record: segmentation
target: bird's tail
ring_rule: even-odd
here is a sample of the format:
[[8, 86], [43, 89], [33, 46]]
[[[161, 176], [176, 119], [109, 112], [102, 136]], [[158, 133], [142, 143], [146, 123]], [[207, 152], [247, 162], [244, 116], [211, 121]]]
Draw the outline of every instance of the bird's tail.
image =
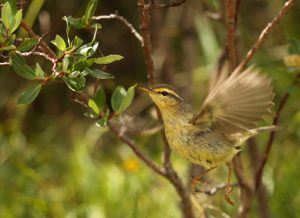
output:
[[233, 141], [235, 141], [235, 147], [239, 147], [242, 144], [247, 140], [252, 137], [260, 133], [267, 132], [269, 132], [274, 131], [278, 129], [278, 126], [272, 125], [269, 126], [261, 127], [253, 129], [248, 130], [245, 134], [245, 132], [243, 133], [234, 134], [230, 136]]
[[250, 130], [250, 132], [254, 135], [258, 134], [259, 133], [266, 132], [270, 132], [274, 131], [278, 129], [278, 126], [272, 125], [269, 126], [261, 127], [253, 129]]

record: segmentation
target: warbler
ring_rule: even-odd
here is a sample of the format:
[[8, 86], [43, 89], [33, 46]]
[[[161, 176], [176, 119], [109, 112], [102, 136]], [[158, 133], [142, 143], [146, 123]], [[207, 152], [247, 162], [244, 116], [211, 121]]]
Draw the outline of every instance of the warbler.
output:
[[208, 94], [200, 110], [195, 110], [191, 105], [186, 103], [178, 91], [174, 87], [165, 84], [159, 85], [149, 88], [140, 87], [143, 91], [147, 92], [160, 111], [163, 121], [166, 138], [171, 148], [183, 157], [195, 164], [200, 165], [206, 168], [205, 173], [215, 168], [223, 163], [227, 163], [229, 169], [225, 199], [231, 204], [233, 203], [229, 197], [231, 190], [230, 182], [231, 168], [231, 162], [233, 158], [241, 149], [241, 145], [249, 138], [263, 131], [273, 131], [276, 127], [272, 125], [269, 126], [256, 128], [256, 122], [262, 120], [264, 115], [271, 113], [271, 109], [274, 104], [273, 102], [274, 94], [270, 79], [260, 73], [252, 67], [241, 72], [235, 71], [231, 75], [226, 77], [222, 76], [215, 82], [214, 86]]

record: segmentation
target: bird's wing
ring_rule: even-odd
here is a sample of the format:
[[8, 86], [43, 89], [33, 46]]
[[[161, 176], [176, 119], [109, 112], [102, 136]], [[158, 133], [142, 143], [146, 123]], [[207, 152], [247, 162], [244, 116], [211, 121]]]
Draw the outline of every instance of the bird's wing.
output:
[[213, 71], [211, 77], [210, 75], [209, 84], [209, 90], [208, 88], [209, 93], [217, 86], [224, 82], [228, 77], [229, 75], [229, 64], [230, 63], [226, 62], [222, 64], [221, 68], [218, 68]]
[[195, 115], [190, 122], [195, 125], [200, 125], [204, 127], [209, 127], [220, 130], [226, 134], [232, 134], [246, 131], [255, 127], [257, 121], [261, 120], [264, 115], [271, 112], [271, 107], [274, 105], [272, 101], [274, 96], [273, 89], [271, 85], [271, 80], [264, 76], [259, 74], [258, 71], [252, 68], [249, 68], [241, 73], [235, 72], [221, 83], [218, 83], [206, 98], [199, 114]]

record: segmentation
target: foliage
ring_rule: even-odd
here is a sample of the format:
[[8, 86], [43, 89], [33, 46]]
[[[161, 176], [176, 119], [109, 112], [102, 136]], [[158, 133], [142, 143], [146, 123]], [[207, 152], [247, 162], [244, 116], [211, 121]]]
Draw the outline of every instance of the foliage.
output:
[[[153, 160], [159, 163], [162, 147], [161, 138], [153, 126], [153, 113], [145, 96], [135, 98], [136, 83], [146, 83], [146, 76], [142, 51], [126, 27], [110, 21], [99, 21], [93, 17], [107, 11], [117, 10], [135, 26], [139, 26], [136, 1], [116, 2], [71, 0], [68, 5], [57, 0], [45, 2], [32, 27], [23, 18], [29, 16], [30, 1], [24, 6], [21, 1], [9, 0], [1, 2], [0, 47], [0, 187], [0, 217], [168, 217], [173, 218], [180, 217], [179, 197], [168, 181], [155, 174], [136, 157], [125, 143], [121, 143], [109, 130], [109, 125], [116, 122], [120, 129], [119, 136], [126, 135]], [[263, 176], [263, 180], [268, 208], [262, 208], [277, 217], [296, 217], [300, 213], [299, 202], [300, 190], [298, 186], [300, 180], [298, 169], [300, 157], [299, 146], [300, 137], [299, 80], [294, 80], [300, 69], [300, 35], [298, 23], [300, 4], [295, 2], [294, 8], [274, 33], [269, 35], [268, 41], [256, 54], [252, 62], [272, 79], [275, 92], [275, 112], [281, 99], [287, 92], [290, 96], [280, 118], [280, 126]], [[208, 19], [207, 15], [222, 11], [222, 1], [211, 0], [198, 2], [187, 1], [181, 10], [160, 8], [152, 14], [151, 35], [157, 80], [173, 84], [181, 89], [182, 93], [196, 105], [204, 98], [208, 78], [225, 44], [224, 29], [220, 22]], [[238, 24], [238, 56], [240, 61], [252, 45], [264, 25], [268, 23], [282, 6], [282, 2], [263, 1], [241, 1], [240, 20]], [[239, 205], [239, 190], [234, 188], [233, 195], [235, 206], [231, 207], [224, 202], [222, 190], [211, 196], [200, 193], [197, 199], [200, 206], [197, 211], [205, 210], [208, 216], [219, 217], [225, 213], [234, 218]], [[189, 163], [174, 154], [171, 159], [174, 167], [186, 184], [191, 176]], [[208, 175], [210, 184], [204, 184], [198, 187], [205, 190], [225, 182], [225, 166]], [[251, 176], [255, 166], [251, 159], [251, 148], [246, 146], [241, 154], [246, 176]], [[252, 217], [263, 217], [258, 197], [252, 205]], [[51, 18], [51, 33], [41, 31], [45, 24], [42, 18], [48, 13]], [[260, 155], [269, 136], [264, 134], [256, 138]], [[74, 18], [68, 14], [81, 15]], [[272, 122], [270, 116], [265, 123]], [[66, 15], [61, 19], [58, 14]], [[23, 29], [27, 34], [20, 34]], [[35, 35], [27, 31], [33, 30]]]

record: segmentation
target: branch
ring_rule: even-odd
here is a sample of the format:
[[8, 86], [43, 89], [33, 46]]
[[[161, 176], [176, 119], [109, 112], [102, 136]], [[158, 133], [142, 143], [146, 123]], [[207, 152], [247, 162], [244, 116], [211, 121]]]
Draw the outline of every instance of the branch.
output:
[[[178, 176], [175, 170], [174, 170], [170, 161], [170, 157], [171, 151], [168, 143], [166, 139], [165, 132], [161, 131], [162, 135], [164, 144], [163, 149], [163, 163], [165, 172], [165, 176], [173, 185], [181, 199], [182, 213], [185, 218], [193, 218], [194, 216], [192, 205], [189, 192], [185, 187], [182, 181]], [[141, 34], [143, 38], [144, 42], [143, 50], [145, 63], [146, 65], [148, 81], [150, 86], [153, 86], [155, 83], [155, 70], [154, 61], [152, 55], [152, 48], [149, 28], [150, 26], [150, 11], [145, 8], [146, 7], [145, 0], [138, 0], [138, 8], [140, 21], [141, 23], [140, 28], [142, 32]], [[162, 120], [160, 113], [158, 109], [156, 109], [160, 122]], [[154, 0], [150, 0], [150, 4], [154, 4]]]
[[[231, 69], [229, 70], [231, 71], [236, 68], [237, 62], [237, 57], [236, 44], [237, 46], [236, 37], [236, 31], [238, 16], [238, 11], [240, 3], [240, 0], [227, 0], [226, 6], [227, 16], [227, 42], [226, 46]], [[240, 203], [238, 211], [237, 217], [242, 218], [247, 217], [251, 208], [253, 197], [253, 189], [251, 185], [247, 179], [245, 175], [241, 159], [239, 155], [236, 155], [233, 160], [233, 166], [236, 177], [240, 186], [241, 195], [240, 196]]]
[[138, 3], [138, 5], [143, 7], [144, 10], [154, 9], [165, 8], [176, 7], [181, 6], [184, 2], [185, 4], [186, 0], [173, 0], [168, 3], [163, 4], [155, 3], [154, 0], [149, 0], [151, 1], [147, 4], [142, 4]]
[[152, 47], [149, 29], [150, 23], [150, 15], [149, 10], [145, 10], [144, 8], [145, 4], [145, 0], [138, 0], [139, 14], [140, 21], [141, 23], [140, 28], [142, 32], [141, 34], [144, 41], [143, 50], [145, 63], [146, 63], [147, 72], [147, 76], [149, 83], [150, 86], [153, 86], [155, 84], [155, 80], [154, 76], [155, 74], [155, 70], [153, 58], [151, 53], [152, 49]]
[[[270, 133], [270, 134], [265, 151], [263, 155], [261, 163], [256, 174], [255, 187], [256, 193], [260, 187], [262, 175], [264, 168], [265, 165], [267, 161], [273, 144], [275, 137], [276, 131], [274, 131]], [[286, 93], [279, 103], [278, 109], [273, 120], [273, 125], [277, 126], [279, 122], [280, 117], [282, 110], [284, 107], [290, 95], [290, 93]]]
[[100, 20], [115, 19], [120, 21], [121, 22], [130, 29], [131, 32], [140, 43], [142, 47], [144, 46], [144, 42], [143, 38], [133, 26], [132, 24], [127, 21], [124, 17], [117, 14], [109, 14], [111, 15], [107, 15], [95, 16], [91, 19], [96, 20]]
[[263, 30], [255, 43], [252, 47], [248, 52], [244, 59], [242, 61], [238, 66], [236, 69], [236, 71], [240, 71], [244, 69], [245, 67], [249, 62], [252, 58], [255, 53], [256, 53], [257, 49], [261, 47], [262, 43], [264, 42], [266, 38], [269, 34], [275, 27], [283, 18], [284, 16], [288, 11], [291, 7], [294, 2], [294, 0], [287, 0], [281, 10], [279, 12], [277, 16], [269, 23], [267, 25]]
[[155, 172], [162, 176], [165, 176], [165, 172], [153, 161], [140, 150], [138, 149], [137, 145], [133, 143], [130, 139], [119, 131], [111, 122], [112, 121], [108, 121], [108, 126], [112, 133], [113, 132], [118, 138], [118, 139], [127, 144], [138, 157], [150, 168]]
[[39, 46], [41, 45], [42, 41], [47, 34], [48, 36], [48, 33], [43, 34], [41, 37], [38, 37], [37, 35], [35, 36], [39, 38], [38, 39], [37, 43], [30, 51], [26, 52], [23, 52], [15, 51], [19, 54], [23, 56], [27, 56], [34, 55], [41, 56], [43, 57], [54, 64], [55, 62], [56, 64], [57, 59], [55, 58], [50, 57], [47, 53], [44, 53], [36, 51]]
[[238, 12], [240, 0], [227, 0], [226, 3], [227, 24], [227, 41], [226, 46], [230, 63], [230, 72], [234, 70], [237, 64], [237, 60], [236, 37], [236, 31], [238, 15]]
[[8, 62], [2, 62], [1, 61], [0, 66], [10, 66], [10, 63]]
[[[214, 195], [219, 191], [224, 189], [228, 186], [227, 185], [226, 183], [221, 183], [223, 184], [220, 184], [208, 190], [204, 190], [204, 191], [196, 189], [196, 192], [203, 193], [207, 195]], [[229, 185], [232, 187], [236, 187], [240, 185], [238, 183], [234, 183]]]
[[[53, 59], [56, 59], [56, 55], [52, 50], [45, 42], [46, 41], [41, 40], [40, 45], [41, 48], [47, 55], [48, 56]], [[40, 40], [40, 37], [34, 33], [32, 29], [30, 27], [26, 22], [22, 20], [20, 25], [30, 36], [35, 38], [39, 40]]]

